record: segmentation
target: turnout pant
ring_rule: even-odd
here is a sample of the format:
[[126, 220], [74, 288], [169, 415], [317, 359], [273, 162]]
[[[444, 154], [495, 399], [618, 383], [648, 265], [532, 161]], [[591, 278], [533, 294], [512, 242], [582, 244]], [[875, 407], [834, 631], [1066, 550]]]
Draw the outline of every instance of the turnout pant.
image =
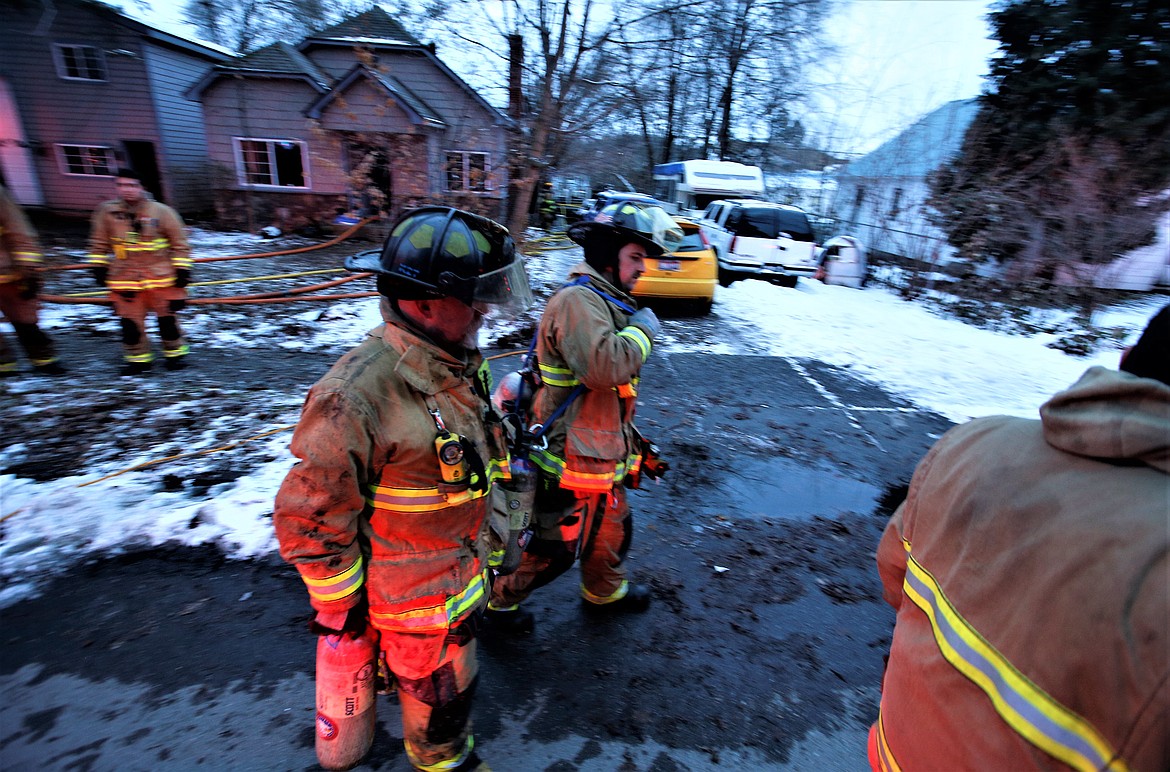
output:
[[470, 713], [478, 672], [474, 634], [464, 624], [455, 630], [464, 630], [465, 635], [449, 634], [438, 652], [438, 660], [423, 664], [436, 650], [429, 636], [381, 631], [381, 645], [389, 669], [394, 673], [401, 712], [405, 748], [411, 764], [418, 770], [436, 771], [455, 769], [471, 754], [474, 744], [471, 728]]
[[185, 356], [189, 350], [177, 318], [173, 303], [186, 301], [186, 289], [168, 287], [134, 292], [111, 292], [115, 313], [121, 320], [124, 358], [129, 363], [148, 363], [152, 361], [151, 343], [146, 331], [146, 318], [150, 312], [156, 316], [164, 357], [169, 358]]
[[493, 585], [491, 607], [497, 609], [511, 608], [525, 600], [534, 590], [549, 583], [567, 570], [579, 559], [581, 578], [580, 592], [584, 599], [599, 604], [615, 601], [624, 596], [628, 588], [625, 563], [632, 536], [632, 519], [624, 486], [616, 486], [607, 493], [579, 493], [561, 508], [542, 512], [538, 501], [533, 536], [516, 572], [496, 579]]
[[[0, 317], [11, 323], [16, 337], [31, 363], [37, 366], [52, 363], [56, 358], [54, 346], [51, 340], [39, 327], [37, 322], [39, 306], [38, 298], [21, 298], [23, 287], [21, 282], [0, 282]], [[0, 372], [10, 372], [16, 370], [16, 358], [15, 353], [8, 343], [5, 335], [0, 335]]]

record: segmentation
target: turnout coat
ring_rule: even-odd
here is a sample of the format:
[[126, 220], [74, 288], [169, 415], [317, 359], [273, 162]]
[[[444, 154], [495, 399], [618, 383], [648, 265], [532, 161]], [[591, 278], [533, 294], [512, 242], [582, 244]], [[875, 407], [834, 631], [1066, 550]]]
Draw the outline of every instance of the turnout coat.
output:
[[[508, 477], [506, 450], [498, 422], [484, 420], [489, 414], [490, 375], [478, 351], [462, 362], [409, 327], [382, 299], [384, 324], [371, 331], [365, 341], [342, 357], [309, 392], [290, 448], [299, 460], [285, 478], [275, 501], [274, 523], [282, 557], [296, 566], [307, 586], [313, 607], [321, 611], [346, 610], [368, 597], [370, 622], [383, 633], [383, 646], [387, 649], [387, 633], [419, 636], [392, 667], [401, 677], [418, 678], [430, 672], [450, 629], [487, 606], [489, 566], [501, 556], [507, 531], [506, 515], [492, 508], [494, 481]], [[436, 450], [437, 424], [430, 410], [436, 410], [446, 430], [466, 440], [467, 453], [480, 459], [470, 464], [469, 484], [444, 484]]]
[[949, 431], [917, 466], [906, 501], [891, 518], [879, 545], [878, 562], [886, 600], [898, 611], [877, 721], [871, 731], [870, 760], [874, 769], [1170, 770], [1170, 385], [1094, 366], [1073, 386], [1044, 403], [1039, 421], [999, 416], [974, 420]]
[[176, 269], [191, 270], [192, 258], [181, 218], [172, 208], [156, 201], [144, 193], [144, 198], [132, 207], [120, 198], [100, 204], [92, 216], [88, 260], [89, 264], [109, 267], [106, 285], [112, 292], [137, 292], [174, 287]]
[[[640, 370], [651, 353], [652, 341], [644, 328], [630, 324], [630, 314], [616, 303], [634, 308], [634, 300], [614, 287], [584, 261], [573, 268], [569, 275], [570, 285], [559, 290], [547, 303], [537, 336], [537, 355], [543, 386], [536, 394], [533, 412], [537, 422], [546, 422], [579, 385], [585, 388], [553, 423], [547, 434], [548, 445], [532, 458], [549, 475], [558, 478], [562, 488], [589, 493], [606, 493], [627, 476], [638, 472], [641, 459], [640, 437], [634, 425], [637, 380]], [[604, 297], [591, 287], [610, 297]]]

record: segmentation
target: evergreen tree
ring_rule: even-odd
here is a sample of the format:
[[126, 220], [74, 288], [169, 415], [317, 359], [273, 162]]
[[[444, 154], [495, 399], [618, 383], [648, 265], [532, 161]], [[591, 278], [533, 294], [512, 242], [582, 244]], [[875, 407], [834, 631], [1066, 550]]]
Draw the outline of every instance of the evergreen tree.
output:
[[1017, 0], [1001, 4], [991, 16], [1000, 56], [992, 61], [989, 86], [958, 157], [932, 177], [932, 203], [952, 244], [971, 259], [994, 259], [1009, 264], [1009, 275], [1049, 278], [1064, 271], [1083, 283], [1091, 283], [1093, 270], [1151, 239], [1153, 222], [1170, 204], [1170, 36], [1170, 5], [1163, 0]]

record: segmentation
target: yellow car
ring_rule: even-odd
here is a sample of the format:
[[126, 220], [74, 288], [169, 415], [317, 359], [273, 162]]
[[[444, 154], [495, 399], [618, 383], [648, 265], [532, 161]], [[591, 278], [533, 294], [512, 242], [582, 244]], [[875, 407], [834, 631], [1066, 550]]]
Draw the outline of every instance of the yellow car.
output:
[[632, 289], [632, 296], [643, 299], [681, 299], [695, 304], [703, 314], [709, 312], [713, 304], [715, 289], [717, 285], [717, 263], [715, 253], [695, 222], [689, 218], [675, 217], [684, 234], [683, 242], [676, 251], [657, 258], [645, 258], [645, 270]]

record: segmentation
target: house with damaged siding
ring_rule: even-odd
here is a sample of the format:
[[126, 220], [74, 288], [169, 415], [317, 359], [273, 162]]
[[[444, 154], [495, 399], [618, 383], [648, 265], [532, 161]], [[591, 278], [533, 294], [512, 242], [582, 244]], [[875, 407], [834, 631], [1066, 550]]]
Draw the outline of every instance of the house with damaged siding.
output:
[[135, 167], [154, 196], [188, 215], [209, 209], [207, 154], [201, 106], [182, 95], [211, 65], [231, 60], [231, 53], [161, 31], [128, 17], [107, 5], [89, 0], [0, 0], [0, 178], [22, 205], [65, 213], [86, 214], [113, 195], [113, 172], [120, 166]]
[[422, 44], [384, 11], [376, 7], [292, 44], [279, 42], [210, 69], [187, 93], [202, 104], [210, 158], [215, 172], [212, 185], [218, 217], [226, 223], [252, 229], [272, 224], [285, 228], [326, 221], [343, 212], [397, 212], [420, 203], [446, 203], [502, 219], [508, 186], [506, 153], [510, 120], [486, 101], [436, 57], [434, 46]]

